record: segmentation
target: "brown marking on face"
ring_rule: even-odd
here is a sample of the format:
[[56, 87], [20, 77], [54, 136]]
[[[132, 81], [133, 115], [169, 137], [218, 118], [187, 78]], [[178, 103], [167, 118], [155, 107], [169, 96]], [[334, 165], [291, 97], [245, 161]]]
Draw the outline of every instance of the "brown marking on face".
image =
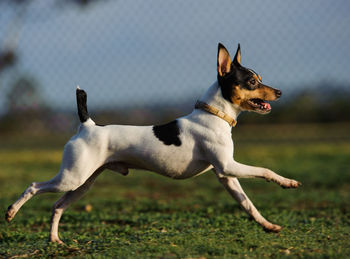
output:
[[258, 77], [261, 82], [262, 80], [262, 79], [260, 75], [258, 73]]
[[253, 78], [257, 81], [261, 81], [257, 76], [256, 74], [253, 74]]
[[240, 107], [244, 110], [255, 110], [255, 108], [250, 105], [247, 101], [251, 99], [260, 99], [266, 101], [273, 101], [279, 98], [276, 94], [276, 89], [273, 88], [259, 83], [259, 87], [253, 90], [249, 90], [244, 88], [239, 85], [235, 86], [232, 87], [232, 93], [231, 98], [232, 102]]

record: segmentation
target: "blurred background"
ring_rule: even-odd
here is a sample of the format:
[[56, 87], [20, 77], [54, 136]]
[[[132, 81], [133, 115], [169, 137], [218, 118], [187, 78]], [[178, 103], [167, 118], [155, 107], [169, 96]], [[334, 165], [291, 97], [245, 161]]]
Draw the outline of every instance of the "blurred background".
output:
[[[112, 174], [101, 175], [88, 195], [69, 210], [63, 218], [63, 240], [76, 247], [78, 239], [80, 249], [56, 249], [47, 245], [48, 212], [59, 194], [36, 199], [22, 209], [12, 225], [0, 220], [0, 258], [40, 256], [60, 256], [109, 255], [122, 258], [143, 255], [145, 250], [155, 258], [270, 257], [293, 255], [300, 257], [350, 258], [349, 242], [350, 174], [350, 0], [244, 0], [178, 0], [174, 1], [156, 0], [0, 0], [0, 212], [5, 213], [6, 209], [32, 181], [46, 181], [55, 175], [60, 164], [64, 144], [76, 132], [79, 122], [76, 107], [75, 91], [77, 84], [88, 92], [88, 111], [97, 124], [130, 124], [139, 125], [162, 124], [191, 112], [196, 102], [217, 79], [217, 42], [223, 43], [233, 56], [239, 42], [242, 50], [242, 65], [261, 74], [263, 82], [281, 90], [284, 95], [272, 104], [272, 112], [265, 116], [247, 112], [240, 115], [237, 126], [232, 130], [235, 146], [235, 159], [241, 163], [266, 167], [284, 176], [302, 182], [302, 188], [287, 191], [258, 179], [241, 179], [243, 187], [264, 216], [285, 228], [281, 235], [266, 235], [240, 211], [211, 173], [181, 182], [133, 171], [128, 177]], [[174, 251], [169, 254], [155, 251]], [[88, 216], [81, 211], [92, 211]]]
[[62, 141], [74, 133], [78, 123], [76, 112], [75, 89], [77, 85], [87, 91], [89, 111], [96, 122], [102, 124], [114, 123], [143, 125], [164, 123], [192, 111], [195, 102], [216, 79], [216, 59], [218, 42], [222, 42], [233, 56], [239, 42], [242, 49], [242, 65], [253, 69], [261, 75], [265, 83], [282, 90], [284, 96], [277, 102], [272, 104], [272, 112], [266, 116], [247, 113], [240, 116], [238, 126], [233, 132], [239, 141], [306, 141], [349, 141], [350, 117], [350, 75], [349, 71], [350, 43], [349, 17], [350, 2], [345, 0], [334, 1], [330, 0], [308, 1], [301, 0], [285, 1], [260, 0], [238, 1], [181, 0], [176, 1], [148, 0], [121, 1], [103, 0], [0, 0], [0, 145], [11, 139], [37, 137], [48, 144], [52, 141]]

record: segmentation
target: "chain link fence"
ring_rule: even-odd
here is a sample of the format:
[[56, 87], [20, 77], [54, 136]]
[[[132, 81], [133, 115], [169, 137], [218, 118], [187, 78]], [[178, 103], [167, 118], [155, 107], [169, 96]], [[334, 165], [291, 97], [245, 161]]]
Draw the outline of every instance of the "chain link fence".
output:
[[326, 0], [312, 1], [297, 0], [291, 1], [256, 0], [242, 1], [219, 1], [199, 0], [189, 1], [137, 0], [133, 1], [49, 0], [1, 0], [0, 6], [0, 134], [11, 134], [15, 132], [48, 132], [69, 133], [79, 123], [76, 115], [75, 90], [77, 84], [88, 92], [88, 108], [99, 123], [131, 123], [140, 125], [165, 122], [191, 111], [195, 102], [216, 79], [216, 59], [217, 43], [222, 42], [234, 56], [238, 42], [242, 45], [242, 64], [253, 69], [262, 75], [264, 82], [282, 90], [284, 95], [271, 114], [263, 117], [250, 114], [239, 117], [242, 121], [263, 123], [330, 122], [348, 122], [349, 97], [350, 23], [350, 2]]

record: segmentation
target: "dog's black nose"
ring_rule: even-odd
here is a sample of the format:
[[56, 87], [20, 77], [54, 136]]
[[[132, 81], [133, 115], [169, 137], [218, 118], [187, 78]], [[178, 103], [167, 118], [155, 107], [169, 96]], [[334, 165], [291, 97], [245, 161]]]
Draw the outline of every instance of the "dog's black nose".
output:
[[275, 90], [275, 93], [278, 98], [282, 95], [282, 92], [279, 90]]

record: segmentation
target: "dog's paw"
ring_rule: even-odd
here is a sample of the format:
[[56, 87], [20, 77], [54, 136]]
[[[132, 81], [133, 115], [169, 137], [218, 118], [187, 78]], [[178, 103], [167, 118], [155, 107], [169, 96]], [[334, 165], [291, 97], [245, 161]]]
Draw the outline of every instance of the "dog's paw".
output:
[[301, 183], [295, 180], [289, 179], [287, 179], [281, 183], [281, 187], [284, 188], [297, 188], [302, 185]]
[[282, 227], [278, 225], [270, 223], [265, 224], [263, 226], [265, 231], [269, 232], [273, 232], [277, 233], [281, 231], [282, 229]]
[[7, 213], [6, 211], [5, 218], [8, 223], [9, 222], [15, 217], [16, 212], [11, 204], [8, 208]]
[[59, 245], [63, 245], [64, 247], [65, 243], [61, 240], [60, 239], [60, 238], [56, 236], [50, 236], [49, 241], [53, 243], [57, 243]]

